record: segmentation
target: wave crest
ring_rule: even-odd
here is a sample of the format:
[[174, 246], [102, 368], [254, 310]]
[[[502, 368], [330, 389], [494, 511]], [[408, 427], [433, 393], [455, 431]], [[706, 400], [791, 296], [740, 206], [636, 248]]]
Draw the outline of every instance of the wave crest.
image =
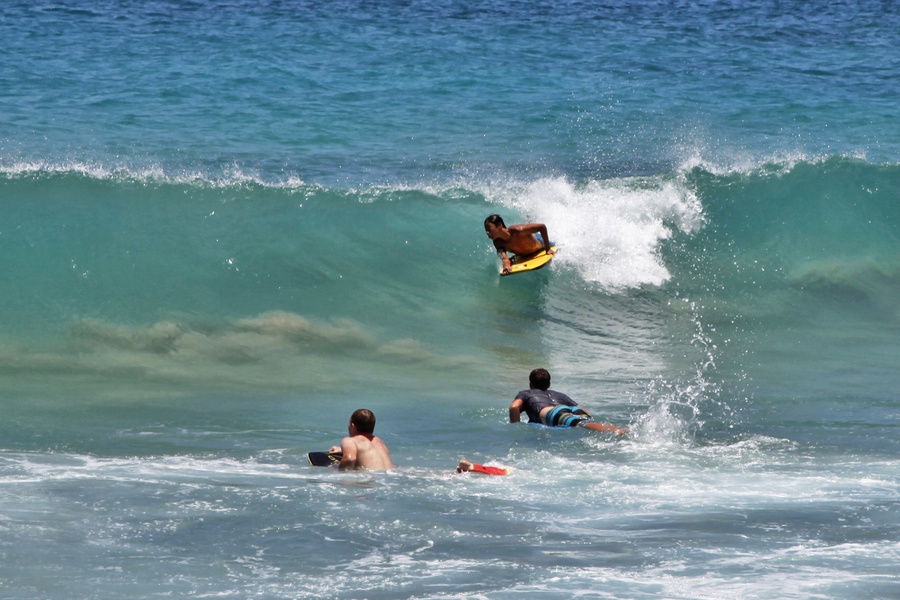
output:
[[200, 168], [194, 169], [185, 168], [171, 169], [158, 164], [153, 164], [142, 166], [120, 165], [110, 165], [97, 162], [71, 161], [55, 162], [39, 160], [0, 161], [0, 175], [10, 179], [23, 178], [38, 178], [60, 176], [77, 176], [99, 181], [134, 182], [142, 184], [153, 184], [190, 185], [202, 188], [237, 188], [250, 186], [291, 190], [309, 186], [298, 175], [289, 174], [279, 177], [265, 176], [258, 172], [236, 165], [231, 165], [216, 169]]
[[532, 220], [547, 223], [552, 240], [562, 249], [554, 263], [576, 270], [582, 278], [613, 292], [645, 285], [659, 285], [670, 279], [670, 274], [660, 254], [660, 246], [676, 232], [693, 233], [703, 226], [705, 219], [701, 202], [682, 176], [651, 177], [597, 180], [578, 185], [564, 178], [545, 178], [529, 184], [505, 204], [522, 212]]

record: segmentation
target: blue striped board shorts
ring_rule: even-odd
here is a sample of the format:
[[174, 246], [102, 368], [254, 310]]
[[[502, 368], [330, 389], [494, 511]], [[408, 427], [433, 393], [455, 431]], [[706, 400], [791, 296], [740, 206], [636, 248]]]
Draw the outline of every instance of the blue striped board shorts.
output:
[[546, 413], [542, 420], [545, 425], [552, 427], [573, 427], [581, 425], [585, 422], [589, 421], [590, 417], [586, 414], [580, 408], [567, 406], [558, 406]]

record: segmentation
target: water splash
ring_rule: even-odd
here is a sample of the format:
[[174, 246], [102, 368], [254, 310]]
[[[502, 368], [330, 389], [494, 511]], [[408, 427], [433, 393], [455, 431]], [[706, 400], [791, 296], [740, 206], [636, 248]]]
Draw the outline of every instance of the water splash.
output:
[[635, 439], [649, 443], [661, 445], [683, 445], [693, 443], [708, 421], [713, 418], [726, 422], [729, 427], [733, 426], [734, 411], [723, 398], [722, 384], [715, 379], [716, 358], [719, 347], [714, 338], [715, 328], [704, 324], [700, 316], [701, 308], [697, 302], [687, 299], [676, 300], [688, 314], [691, 327], [690, 347], [697, 352], [692, 364], [693, 372], [683, 379], [659, 377], [650, 381], [645, 397], [650, 401], [650, 406], [646, 413], [639, 418], [632, 429]]

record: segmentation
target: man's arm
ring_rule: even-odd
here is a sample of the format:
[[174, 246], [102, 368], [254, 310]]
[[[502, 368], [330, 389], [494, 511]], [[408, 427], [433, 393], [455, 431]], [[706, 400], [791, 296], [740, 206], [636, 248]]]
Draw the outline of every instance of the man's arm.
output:
[[503, 250], [498, 249], [498, 254], [500, 257], [502, 264], [502, 273], [507, 274], [511, 272], [511, 268], [512, 264], [507, 252]]
[[548, 254], [552, 254], [551, 249], [551, 244], [546, 226], [542, 223], [538, 225], [538, 233], [540, 233], [544, 244], [544, 249]]
[[528, 224], [514, 225], [509, 227], [508, 229], [513, 232], [518, 232], [530, 234], [534, 234], [539, 233], [543, 241], [545, 251], [549, 254], [553, 254], [555, 252], [551, 252], [551, 243], [545, 223], [530, 223]]
[[520, 416], [522, 408], [524, 403], [522, 399], [517, 397], [509, 406], [509, 419], [511, 423], [516, 423], [520, 422]]
[[345, 437], [341, 443], [342, 456], [338, 468], [341, 470], [355, 469], [357, 466], [357, 446], [351, 437]]

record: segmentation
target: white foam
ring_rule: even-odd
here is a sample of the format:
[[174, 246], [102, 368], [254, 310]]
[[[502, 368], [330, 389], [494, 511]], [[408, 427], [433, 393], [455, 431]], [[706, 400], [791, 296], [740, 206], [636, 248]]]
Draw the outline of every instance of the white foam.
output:
[[216, 172], [198, 169], [184, 169], [172, 170], [158, 164], [138, 165], [111, 165], [100, 162], [72, 161], [20, 160], [0, 163], [0, 173], [12, 178], [45, 175], [62, 175], [73, 174], [99, 180], [130, 181], [147, 184], [188, 184], [200, 187], [213, 188], [228, 188], [252, 185], [269, 188], [293, 190], [307, 185], [298, 175], [288, 174], [282, 177], [270, 178], [236, 165], [225, 167]]
[[[678, 165], [677, 172], [685, 174], [697, 168], [718, 176], [759, 174], [764, 172], [779, 176], [789, 173], [799, 164], [821, 164], [836, 157], [831, 154], [812, 154], [798, 150], [779, 150], [765, 155], [752, 155], [743, 151], [729, 152], [721, 149], [713, 153], [695, 145], [683, 153], [684, 157]], [[867, 154], [862, 151], [840, 155], [846, 158], [867, 161]], [[707, 154], [713, 154], [714, 158], [710, 158]]]
[[677, 231], [692, 233], [704, 224], [702, 207], [698, 199], [683, 181], [657, 177], [613, 179], [576, 184], [564, 178], [545, 178], [529, 183], [516, 192], [506, 191], [501, 194], [500, 202], [520, 212], [530, 221], [546, 223], [551, 238], [561, 249], [554, 263], [557, 267], [572, 268], [584, 279], [613, 291], [649, 285], [660, 285], [669, 279], [670, 274], [660, 255], [660, 245]]

